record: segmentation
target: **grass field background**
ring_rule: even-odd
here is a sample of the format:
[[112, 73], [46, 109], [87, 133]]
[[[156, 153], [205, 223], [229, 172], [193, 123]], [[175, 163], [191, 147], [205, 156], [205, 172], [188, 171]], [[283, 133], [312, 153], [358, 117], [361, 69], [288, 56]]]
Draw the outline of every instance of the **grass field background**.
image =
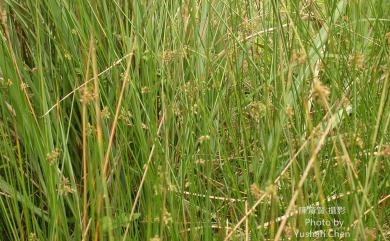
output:
[[[386, 0], [325, 0], [321, 1], [177, 0], [148, 1], [144, 0], [1, 0], [0, 85], [0, 240], [58, 241], [67, 240], [152, 240], [386, 240], [390, 238], [390, 106], [389, 102], [390, 48], [390, 2]], [[315, 239], [310, 233], [327, 235]]]

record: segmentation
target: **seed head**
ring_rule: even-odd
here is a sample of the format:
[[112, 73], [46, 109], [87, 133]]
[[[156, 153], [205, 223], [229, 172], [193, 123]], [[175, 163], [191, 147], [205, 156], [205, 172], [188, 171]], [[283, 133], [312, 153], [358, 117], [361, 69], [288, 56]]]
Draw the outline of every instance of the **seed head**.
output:
[[164, 208], [163, 217], [163, 221], [165, 225], [170, 224], [168, 223], [172, 222], [172, 218], [170, 213], [165, 209]]
[[96, 132], [96, 129], [92, 124], [88, 122], [87, 125], [86, 131], [87, 135], [87, 136], [91, 136], [92, 135]]
[[38, 237], [37, 237], [36, 233], [30, 233], [29, 236], [28, 240], [31, 241], [39, 241]]
[[145, 86], [141, 88], [141, 94], [145, 94], [150, 92], [150, 91], [149, 87]]
[[304, 64], [306, 62], [307, 58], [306, 53], [304, 51], [300, 51], [298, 52], [293, 52], [292, 57], [292, 62], [295, 63], [300, 64]]
[[174, 51], [165, 51], [161, 54], [161, 58], [164, 63], [168, 63], [172, 61], [174, 59], [175, 53]]
[[195, 162], [196, 165], [204, 165], [205, 164], [205, 160], [203, 159], [197, 159]]
[[327, 103], [328, 98], [330, 94], [330, 91], [328, 87], [323, 84], [320, 80], [317, 80], [316, 82], [315, 80], [312, 91], [312, 95], [314, 98], [318, 98], [320, 100], [322, 104], [326, 105]]
[[390, 44], [390, 32], [387, 32], [389, 33], [385, 33], [387, 34], [385, 35], [387, 39], [389, 44]]
[[59, 195], [61, 195], [65, 196], [70, 193], [74, 193], [76, 191], [71, 186], [68, 178], [64, 176], [61, 176], [61, 180], [58, 186], [58, 191]]
[[26, 91], [29, 87], [29, 85], [27, 83], [23, 82], [20, 84], [21, 89], [24, 91]]
[[252, 101], [247, 107], [246, 105], [246, 110], [250, 117], [254, 119], [256, 122], [260, 122], [261, 118], [264, 116], [266, 109], [266, 105], [259, 101]]
[[47, 154], [47, 159], [49, 163], [49, 165], [53, 165], [58, 159], [60, 155], [60, 150], [59, 148], [55, 148], [54, 150]]
[[271, 184], [269, 185], [265, 188], [265, 192], [271, 195], [272, 196], [276, 196], [277, 192], [277, 187], [275, 185]]
[[260, 189], [257, 184], [253, 183], [250, 187], [250, 190], [252, 194], [256, 199], [260, 199], [263, 193]]
[[120, 120], [124, 121], [126, 125], [131, 126], [133, 125], [133, 116], [131, 112], [127, 110], [123, 109], [121, 109], [121, 113], [119, 117]]
[[357, 146], [361, 149], [365, 148], [364, 147], [364, 143], [363, 139], [359, 136], [356, 136], [355, 141]]
[[141, 128], [146, 130], [150, 129], [148, 127], [145, 123], [141, 123]]
[[82, 94], [81, 99], [80, 97], [80, 102], [83, 103], [87, 104], [91, 102], [95, 99], [95, 95], [94, 95], [93, 91], [92, 91], [87, 87], [83, 87]]
[[110, 119], [110, 115], [111, 115], [109, 110], [107, 106], [103, 106], [105, 107], [101, 110], [101, 118], [104, 119]]
[[149, 240], [151, 241], [161, 241], [161, 240], [158, 235], [155, 235], [154, 237]]
[[288, 106], [286, 110], [287, 116], [290, 118], [288, 119], [292, 119], [292, 118], [294, 115], [294, 111], [292, 107], [290, 106]]
[[366, 228], [365, 232], [366, 240], [371, 241], [377, 240], [377, 230], [373, 228]]
[[364, 67], [365, 60], [365, 56], [363, 54], [359, 53], [355, 53], [354, 55], [350, 56], [349, 60], [349, 64], [354, 67], [358, 69], [363, 69]]
[[380, 154], [380, 156], [386, 157], [390, 157], [390, 144], [386, 145], [384, 145], [382, 150]]
[[210, 138], [210, 136], [208, 135], [202, 135], [204, 136], [200, 136], [198, 139], [198, 142], [201, 144], [204, 142], [208, 141]]

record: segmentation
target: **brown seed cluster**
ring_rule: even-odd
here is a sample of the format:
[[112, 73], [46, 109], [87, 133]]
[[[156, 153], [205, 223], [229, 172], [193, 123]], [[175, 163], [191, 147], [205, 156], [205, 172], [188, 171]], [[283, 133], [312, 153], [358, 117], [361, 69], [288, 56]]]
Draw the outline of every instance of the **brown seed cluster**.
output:
[[37, 237], [36, 233], [30, 233], [28, 239], [28, 241], [39, 241], [38, 237]]
[[286, 109], [286, 112], [289, 119], [293, 119], [292, 118], [294, 115], [294, 111], [292, 107], [290, 106], [289, 105]]
[[57, 162], [58, 158], [59, 158], [60, 154], [61, 153], [59, 148], [55, 148], [54, 150], [47, 154], [47, 159], [49, 163], [49, 165], [52, 165]]
[[133, 114], [128, 110], [126, 110], [122, 108], [121, 111], [120, 116], [119, 114], [119, 119], [123, 121], [127, 126], [133, 126]]
[[378, 237], [377, 230], [373, 228], [366, 228], [365, 233], [366, 240], [371, 241], [377, 240], [377, 235]]
[[12, 86], [13, 82], [9, 79], [5, 80], [4, 78], [0, 77], [0, 87], [5, 88]]
[[258, 123], [259, 123], [261, 119], [265, 114], [266, 110], [266, 105], [259, 101], [254, 101], [247, 105], [246, 107], [246, 111], [248, 115]]
[[386, 145], [384, 145], [382, 150], [380, 154], [381, 156], [386, 157], [390, 157], [390, 144]]
[[330, 91], [328, 87], [324, 85], [321, 81], [318, 80], [314, 82], [312, 91], [312, 95], [313, 97], [318, 99], [321, 103], [322, 104], [325, 106], [327, 105], [328, 98], [330, 94]]
[[59, 195], [64, 195], [64, 196], [70, 193], [74, 193], [76, 191], [75, 189], [71, 187], [70, 182], [68, 178], [62, 175], [61, 178], [60, 182], [58, 186], [58, 191]]
[[253, 183], [250, 187], [250, 190], [252, 194], [256, 199], [260, 199], [263, 193], [260, 189], [257, 184]]
[[20, 89], [21, 87], [22, 91], [26, 91], [29, 87], [29, 85], [27, 83], [23, 82], [20, 84]]
[[352, 55], [351, 55], [349, 59], [349, 65], [356, 68], [357, 69], [362, 70], [360, 69], [364, 69], [365, 60], [365, 56], [361, 53], [356, 53]]
[[248, 35], [249, 35], [255, 31], [257, 27], [257, 21], [249, 19], [246, 16], [243, 21], [241, 25], [242, 37], [244, 38]]
[[205, 164], [205, 160], [203, 159], [197, 159], [195, 162], [196, 165], [204, 165]]
[[95, 100], [96, 97], [93, 91], [89, 88], [85, 86], [85, 87], [82, 88], [82, 94], [80, 100], [81, 103], [83, 103], [87, 104]]
[[170, 213], [165, 209], [164, 210], [163, 215], [162, 219], [163, 217], [163, 221], [165, 225], [170, 224], [168, 223], [172, 222], [172, 217]]
[[389, 44], [390, 44], [390, 32], [387, 32], [389, 33], [385, 33], [387, 34], [385, 35]]
[[198, 139], [198, 142], [201, 144], [209, 140], [210, 140], [210, 136], [208, 135], [202, 135], [204, 136], [200, 136]]
[[104, 106], [102, 110], [100, 112], [102, 120], [103, 119], [110, 119], [111, 114], [107, 106]]
[[95, 134], [96, 133], [96, 129], [92, 124], [88, 122], [87, 125], [86, 131], [87, 135], [87, 136], [91, 136]]
[[292, 62], [298, 64], [302, 64], [306, 63], [307, 59], [307, 56], [305, 52], [303, 51], [295, 51], [297, 52], [293, 52], [292, 57]]
[[145, 86], [144, 85], [141, 89], [141, 94], [146, 94], [150, 92], [150, 91], [149, 87]]
[[154, 237], [149, 240], [151, 241], [161, 241], [161, 240], [158, 235], [155, 235]]

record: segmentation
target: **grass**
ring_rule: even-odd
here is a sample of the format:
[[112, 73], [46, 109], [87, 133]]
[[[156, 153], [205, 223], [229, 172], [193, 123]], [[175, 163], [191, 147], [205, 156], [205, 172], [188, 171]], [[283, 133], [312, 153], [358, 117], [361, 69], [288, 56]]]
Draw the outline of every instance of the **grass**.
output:
[[0, 240], [114, 240], [315, 240], [315, 235], [321, 235], [318, 240], [386, 240], [390, 238], [390, 131], [389, 84], [390, 54], [390, 4], [387, 0], [231, 1], [202, 1], [46, 0], [5, 0], [0, 2], [1, 21], [0, 68]]

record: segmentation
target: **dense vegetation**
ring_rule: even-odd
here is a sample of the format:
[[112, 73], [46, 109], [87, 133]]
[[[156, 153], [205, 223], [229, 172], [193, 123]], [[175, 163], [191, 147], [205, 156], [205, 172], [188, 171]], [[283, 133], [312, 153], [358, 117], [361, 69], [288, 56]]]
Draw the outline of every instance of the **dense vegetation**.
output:
[[390, 38], [390, 2], [386, 0], [267, 0], [261, 1], [239, 0], [164, 0], [158, 1], [136, 0], [1, 0], [0, 5], [1, 25], [0, 66], [0, 240], [60, 241], [65, 240], [288, 240], [332, 240], [387, 240], [390, 236], [390, 106], [389, 102]]

